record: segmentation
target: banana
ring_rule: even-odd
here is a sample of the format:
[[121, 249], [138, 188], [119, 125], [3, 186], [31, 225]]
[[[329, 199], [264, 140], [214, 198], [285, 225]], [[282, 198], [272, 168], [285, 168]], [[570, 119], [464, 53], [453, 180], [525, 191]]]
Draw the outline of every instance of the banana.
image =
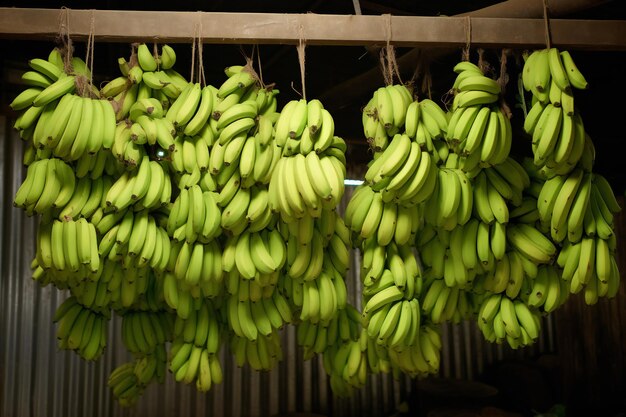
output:
[[144, 43], [137, 46], [137, 56], [138, 62], [143, 71], [153, 71], [157, 70], [157, 62], [151, 51], [149, 50], [148, 46]]
[[475, 74], [477, 75], [471, 75], [464, 78], [460, 81], [457, 88], [459, 92], [468, 91], [482, 91], [497, 95], [500, 94], [500, 87], [498, 83], [494, 80], [483, 75]]
[[585, 78], [576, 66], [569, 52], [564, 50], [560, 52], [560, 57], [562, 61], [563, 66], [567, 74], [568, 79], [571, 84], [574, 88], [581, 89], [588, 89], [588, 84]]
[[483, 91], [474, 90], [470, 91], [464, 91], [457, 94], [454, 99], [453, 105], [453, 109], [460, 107], [468, 107], [478, 105], [485, 105], [495, 103], [498, 99], [498, 95]]
[[[197, 134], [201, 131], [208, 121], [213, 109], [213, 99], [214, 95], [212, 91], [213, 86], [204, 86], [201, 91], [199, 104], [193, 116], [185, 125], [184, 134], [188, 136], [193, 136]], [[184, 119], [181, 115], [180, 109], [176, 116], [176, 120]]]
[[550, 48], [548, 51], [548, 57], [551, 80], [561, 91], [566, 91], [570, 88], [570, 84], [569, 79], [563, 64], [561, 56], [557, 48]]
[[507, 227], [507, 238], [510, 244], [525, 256], [538, 263], [548, 263], [553, 259], [556, 254], [556, 248], [553, 243], [533, 226], [520, 223], [521, 224], [512, 224]]
[[556, 242], [562, 242], [567, 236], [567, 222], [575, 198], [584, 176], [584, 173], [582, 169], [576, 169], [567, 177], [559, 191], [550, 220], [550, 232], [552, 239]]

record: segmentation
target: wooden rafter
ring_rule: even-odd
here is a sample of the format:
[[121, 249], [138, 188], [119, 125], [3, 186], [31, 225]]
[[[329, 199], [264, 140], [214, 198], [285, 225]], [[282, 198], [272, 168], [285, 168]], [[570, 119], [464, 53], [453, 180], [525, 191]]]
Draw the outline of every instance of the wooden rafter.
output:
[[[95, 41], [122, 42], [143, 41], [188, 42], [195, 36], [198, 28], [202, 28], [201, 38], [206, 43], [257, 44], [295, 44], [303, 37], [309, 45], [357, 45], [366, 46], [383, 44], [388, 41], [398, 46], [450, 48], [465, 45], [467, 41], [466, 17], [375, 16], [303, 14], [178, 12], [99, 10], [0, 8], [0, 39], [46, 39], [58, 36], [60, 16], [66, 13], [73, 39], [86, 39], [93, 24]], [[550, 22], [553, 45], [569, 49], [588, 48], [599, 50], [626, 50], [626, 20], [567, 20], [555, 19]], [[536, 47], [545, 43], [543, 19], [487, 18], [471, 18], [471, 42], [473, 46], [501, 47]]]

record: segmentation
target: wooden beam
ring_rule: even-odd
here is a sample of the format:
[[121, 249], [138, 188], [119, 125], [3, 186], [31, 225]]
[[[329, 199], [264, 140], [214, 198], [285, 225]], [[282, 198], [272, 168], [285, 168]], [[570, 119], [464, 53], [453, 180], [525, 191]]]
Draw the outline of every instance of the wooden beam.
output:
[[[67, 17], [72, 38], [76, 40], [86, 40], [93, 23], [95, 41], [122, 42], [152, 41], [187, 44], [201, 27], [201, 39], [206, 43], [249, 44], [296, 44], [301, 36], [310, 45], [327, 45], [362, 46], [381, 45], [389, 41], [396, 46], [440, 48], [459, 47], [465, 45], [467, 40], [467, 17], [378, 16], [348, 15], [248, 13], [175, 12], [99, 10], [0, 8], [0, 39], [52, 39], [58, 35], [61, 23]], [[552, 42], [556, 46], [569, 49], [626, 50], [626, 20], [571, 20], [553, 19], [551, 23]], [[471, 18], [471, 42], [472, 46], [522, 48], [543, 46], [545, 42], [543, 19], [488, 18]]]

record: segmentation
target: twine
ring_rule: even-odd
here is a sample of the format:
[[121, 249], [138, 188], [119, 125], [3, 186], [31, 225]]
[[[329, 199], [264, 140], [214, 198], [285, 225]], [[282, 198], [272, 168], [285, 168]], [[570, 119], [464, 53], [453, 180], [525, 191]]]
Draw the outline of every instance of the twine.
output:
[[478, 51], [478, 66], [485, 75], [487, 75], [493, 73], [493, 69], [489, 63], [484, 57], [485, 51], [483, 48], [479, 48]]
[[462, 60], [465, 61], [469, 61], [470, 59], [471, 34], [472, 36], [471, 28], [471, 18], [470, 16], [466, 16], [464, 20], [465, 31], [466, 35], [466, 44], [462, 52]]
[[93, 64], [95, 44], [94, 45], [95, 29], [95, 14], [93, 8], [91, 11], [90, 30], [88, 38], [85, 61], [89, 70], [89, 87], [93, 86], [93, 70], [94, 66]]
[[510, 108], [507, 104], [504, 99], [506, 88], [509, 78], [507, 71], [507, 65], [508, 55], [511, 51], [505, 48], [501, 50], [500, 65], [500, 73], [499, 77], [497, 81], [500, 86], [501, 91], [500, 98], [500, 107], [502, 111], [509, 119], [513, 116]]
[[299, 27], [299, 39], [297, 49], [298, 57], [300, 68], [301, 81], [302, 91], [302, 98], [306, 101], [306, 96], [305, 73], [305, 55], [306, 41], [304, 38], [303, 27], [301, 24]]
[[543, 0], [543, 14], [545, 30], [545, 36], [546, 46], [549, 50], [551, 47], [551, 33], [550, 28], [549, 15], [548, 0]]
[[386, 46], [380, 50], [380, 63], [383, 76], [386, 85], [391, 85], [393, 83], [394, 74], [400, 83], [402, 83], [399, 69], [395, 55], [395, 46], [391, 45], [392, 33], [392, 23], [390, 14], [382, 14], [384, 24], [385, 23], [384, 27], [386, 38]]
[[500, 59], [500, 72], [499, 77], [497, 81], [500, 86], [501, 91], [504, 96], [506, 86], [509, 80], [509, 77], [507, 73], [507, 62], [508, 58], [507, 57], [510, 52], [510, 49], [502, 49]]
[[258, 69], [258, 80], [261, 87], [261, 88], [265, 89], [267, 87], [266, 86], [263, 80], [262, 67], [261, 59], [260, 54], [260, 48], [258, 44], [256, 44], [255, 46], [254, 44], [253, 55], [256, 49], [256, 54]]
[[195, 61], [196, 43], [195, 32], [195, 28], [194, 30], [194, 36], [192, 39], [192, 48], [191, 61], [191, 65], [190, 82], [192, 82], [192, 84], [194, 79]]
[[63, 46], [61, 50], [63, 54], [64, 60], [64, 71], [69, 74], [73, 72], [73, 66], [72, 68], [71, 58], [73, 55], [73, 48], [72, 41], [70, 35], [70, 21], [69, 17], [70, 9], [64, 6], [60, 8], [59, 19], [59, 29], [58, 40]]
[[199, 69], [198, 73], [199, 73], [200, 82], [203, 87], [206, 86], [206, 81], [204, 68], [203, 61], [203, 52], [202, 31], [203, 27], [202, 26], [202, 12], [198, 10], [198, 19], [199, 21], [197, 27], [197, 32], [198, 54], [198, 61]]

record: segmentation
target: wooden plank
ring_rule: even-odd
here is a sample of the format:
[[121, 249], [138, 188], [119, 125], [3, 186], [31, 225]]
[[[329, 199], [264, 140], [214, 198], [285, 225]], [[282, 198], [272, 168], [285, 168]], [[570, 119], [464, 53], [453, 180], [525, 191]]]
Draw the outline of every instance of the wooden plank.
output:
[[[117, 42], [152, 41], [175, 43], [188, 43], [199, 30], [204, 43], [248, 44], [296, 44], [301, 37], [310, 45], [329, 45], [360, 46], [383, 45], [388, 41], [397, 46], [446, 48], [463, 46], [467, 43], [468, 23], [467, 17], [449, 17], [344, 15], [249, 13], [174, 12], [104, 10], [0, 8], [0, 39], [52, 39], [58, 35], [61, 23], [67, 18], [72, 39], [86, 40], [93, 23], [95, 41]], [[626, 50], [626, 20], [574, 20], [552, 19], [551, 23], [552, 41], [555, 46], [573, 49], [581, 48], [599, 50]], [[471, 18], [471, 42], [473, 46], [496, 47], [541, 47], [545, 42], [543, 19], [487, 18]]]

